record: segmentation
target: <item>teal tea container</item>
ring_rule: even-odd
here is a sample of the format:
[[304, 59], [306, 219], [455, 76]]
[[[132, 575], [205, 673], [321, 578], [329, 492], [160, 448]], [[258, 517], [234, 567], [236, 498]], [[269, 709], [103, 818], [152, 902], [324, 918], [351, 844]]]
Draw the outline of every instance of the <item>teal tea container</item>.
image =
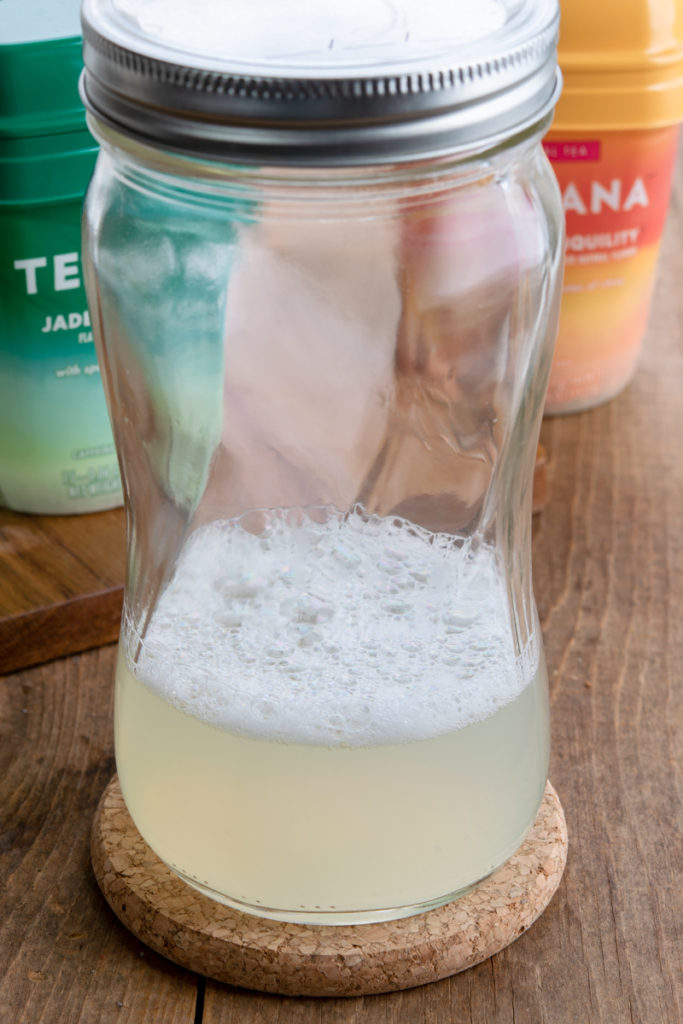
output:
[[0, 504], [21, 512], [59, 514], [99, 511], [122, 503], [120, 478], [85, 296], [80, 256], [80, 222], [82, 201], [98, 149], [86, 127], [84, 111], [78, 95], [78, 78], [82, 64], [78, 0], [1, 0], [0, 5]]

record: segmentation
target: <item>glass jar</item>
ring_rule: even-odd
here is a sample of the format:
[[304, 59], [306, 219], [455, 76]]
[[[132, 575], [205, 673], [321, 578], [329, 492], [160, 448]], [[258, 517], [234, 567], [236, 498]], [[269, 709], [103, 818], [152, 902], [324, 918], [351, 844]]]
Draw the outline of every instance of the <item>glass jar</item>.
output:
[[[438, 88], [400, 92], [405, 37], [378, 52], [376, 27], [370, 62], [349, 66], [342, 28], [358, 39], [358, 10], [317, 3], [315, 17], [332, 19], [347, 86], [319, 70], [332, 49], [306, 54], [307, 79], [295, 57], [271, 58], [267, 89], [246, 60], [212, 56], [207, 36], [194, 44], [180, 18], [168, 41], [141, 0], [92, 0], [85, 3], [85, 99], [101, 149], [84, 212], [86, 278], [125, 489], [129, 557], [116, 686], [116, 758], [129, 813], [152, 849], [186, 881], [217, 900], [254, 914], [289, 921], [341, 924], [402, 917], [451, 900], [503, 863], [521, 843], [539, 810], [549, 764], [547, 682], [530, 572], [531, 482], [558, 312], [563, 241], [560, 193], [540, 145], [556, 95], [554, 2], [481, 4], [480, 36], [433, 41], [421, 21], [430, 5], [402, 4], [419, 67], [434, 68], [422, 52], [431, 45], [451, 68]], [[145, 60], [123, 58], [122, 25]], [[221, 7], [204, 0], [205, 15], [220, 36]], [[476, 9], [463, 1], [438, 12], [455, 34], [452, 11]], [[491, 55], [479, 78], [467, 71], [479, 51]], [[245, 21], [263, 6], [233, 4]], [[226, 77], [233, 65], [241, 70], [240, 90]], [[191, 52], [181, 62], [173, 32]], [[247, 28], [237, 40], [248, 51]]]

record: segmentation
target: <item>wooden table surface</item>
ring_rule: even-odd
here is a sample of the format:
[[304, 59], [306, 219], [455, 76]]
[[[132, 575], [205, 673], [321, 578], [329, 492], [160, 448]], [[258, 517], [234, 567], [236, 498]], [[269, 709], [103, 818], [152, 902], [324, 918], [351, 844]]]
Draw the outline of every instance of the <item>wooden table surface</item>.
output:
[[584, 414], [545, 422], [542, 435], [549, 454], [548, 503], [538, 522], [534, 544], [535, 585], [551, 678], [552, 734], [551, 778], [563, 801], [570, 833], [570, 855], [564, 879], [550, 907], [528, 933], [490, 961], [443, 982], [399, 994], [344, 1000], [287, 999], [242, 991], [195, 977], [148, 951], [117, 922], [100, 895], [89, 865], [88, 836], [95, 805], [113, 772], [112, 695], [115, 650], [112, 646], [53, 662], [0, 679], [0, 805], [3, 817], [0, 838], [0, 1023], [15, 1024], [381, 1024], [677, 1024], [682, 1020], [683, 842], [681, 834], [680, 768], [683, 738], [683, 166], [679, 165], [645, 354], [635, 383], [612, 403]]

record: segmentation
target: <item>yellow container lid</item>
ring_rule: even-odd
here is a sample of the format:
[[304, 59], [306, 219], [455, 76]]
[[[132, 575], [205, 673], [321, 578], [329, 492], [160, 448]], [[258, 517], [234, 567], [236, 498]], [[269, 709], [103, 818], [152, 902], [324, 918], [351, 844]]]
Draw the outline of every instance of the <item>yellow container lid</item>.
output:
[[561, 0], [560, 38], [558, 56], [564, 79], [564, 89], [557, 106], [553, 127], [553, 131], [618, 130], [663, 127], [683, 122], [683, 0]]

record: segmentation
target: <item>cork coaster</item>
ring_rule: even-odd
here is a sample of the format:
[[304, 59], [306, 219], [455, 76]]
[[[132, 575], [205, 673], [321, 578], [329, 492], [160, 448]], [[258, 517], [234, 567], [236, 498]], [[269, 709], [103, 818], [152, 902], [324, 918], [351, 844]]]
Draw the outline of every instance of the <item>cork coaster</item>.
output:
[[144, 943], [180, 966], [223, 982], [271, 993], [316, 996], [355, 996], [394, 991], [436, 981], [468, 968], [499, 952], [524, 932], [546, 908], [558, 886], [566, 863], [567, 833], [562, 806], [549, 782], [533, 829], [515, 855], [484, 882], [454, 902], [419, 915], [389, 922], [342, 926], [289, 924], [255, 917], [218, 904], [184, 883], [156, 856], [141, 837], [127, 811], [116, 776], [102, 795], [93, 825], [91, 851], [95, 875], [105, 897], [120, 920]]

